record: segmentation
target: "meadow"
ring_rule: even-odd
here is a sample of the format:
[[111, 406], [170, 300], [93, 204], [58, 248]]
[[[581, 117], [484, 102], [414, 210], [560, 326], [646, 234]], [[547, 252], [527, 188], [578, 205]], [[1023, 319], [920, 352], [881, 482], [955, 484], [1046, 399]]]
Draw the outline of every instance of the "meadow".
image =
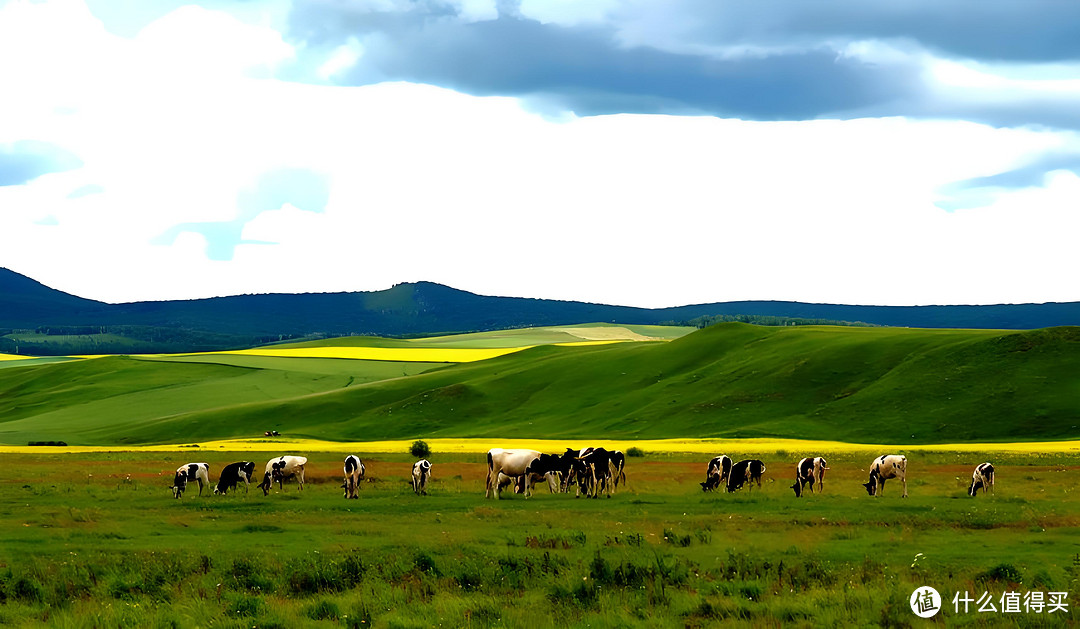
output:
[[[231, 627], [482, 627], [914, 626], [907, 599], [918, 585], [934, 585], [947, 600], [936, 622], [954, 626], [1059, 626], [1072, 612], [1080, 569], [1080, 507], [1072, 481], [1079, 466], [1080, 328], [1021, 331], [814, 327], [771, 328], [727, 322], [700, 331], [652, 326], [584, 325], [417, 339], [346, 338], [270, 345], [251, 352], [0, 360], [0, 607], [0, 624], [66, 626]], [[485, 500], [483, 454], [488, 447], [533, 447], [551, 452], [583, 444], [636, 449], [628, 464], [628, 486], [613, 497], [591, 500], [539, 490], [533, 499]], [[182, 462], [207, 461], [213, 478], [229, 461], [266, 459], [286, 452], [310, 457], [308, 489], [200, 497], [190, 486], [183, 500], [170, 499], [171, 474]], [[953, 593], [1069, 592], [1070, 611], [1066, 614], [953, 613]], [[764, 488], [729, 495], [701, 493], [705, 463], [719, 453], [763, 459], [768, 466]], [[882, 498], [869, 498], [862, 487], [872, 457], [897, 452], [909, 456], [909, 499], [890, 481]], [[831, 467], [823, 494], [796, 499], [790, 488], [795, 461], [807, 455], [825, 455]], [[407, 443], [420, 437], [433, 446], [434, 479], [428, 497], [415, 497], [408, 486]], [[345, 501], [339, 488], [344, 453], [361, 453], [369, 469], [359, 500]], [[999, 468], [995, 495], [966, 496], [973, 466], [988, 459]], [[68, 447], [28, 446], [56, 440]]]
[[[1080, 502], [1071, 498], [1080, 458], [1073, 454], [992, 453], [999, 477], [995, 494], [970, 499], [965, 491], [978, 454], [937, 451], [909, 452], [909, 499], [900, 499], [900, 486], [890, 482], [882, 499], [868, 497], [862, 487], [870, 459], [863, 452], [825, 452], [830, 466], [823, 493], [797, 500], [789, 487], [798, 451], [727, 453], [762, 458], [768, 466], [763, 488], [731, 494], [701, 492], [706, 456], [652, 451], [628, 460], [626, 485], [611, 498], [587, 499], [539, 490], [531, 499], [505, 494], [503, 501], [485, 500], [483, 455], [433, 453], [434, 475], [428, 497], [415, 496], [406, 482], [412, 458], [407, 454], [361, 454], [369, 470], [358, 500], [344, 501], [340, 487], [342, 453], [305, 452], [310, 459], [307, 488], [198, 497], [197, 485], [176, 501], [168, 490], [174, 468], [191, 460], [208, 461], [214, 478], [232, 460], [255, 459], [259, 468], [271, 454], [190, 449], [177, 451], [56, 454], [5, 454], [0, 472], [0, 623], [18, 626], [287, 627], [519, 627], [792, 626], [916, 626], [907, 598], [918, 585], [933, 585], [948, 599], [936, 622], [954, 626], [1058, 626], [1073, 619], [1080, 566]], [[1069, 591], [1069, 615], [954, 613], [950, 601], [954, 592], [1028, 592]]]

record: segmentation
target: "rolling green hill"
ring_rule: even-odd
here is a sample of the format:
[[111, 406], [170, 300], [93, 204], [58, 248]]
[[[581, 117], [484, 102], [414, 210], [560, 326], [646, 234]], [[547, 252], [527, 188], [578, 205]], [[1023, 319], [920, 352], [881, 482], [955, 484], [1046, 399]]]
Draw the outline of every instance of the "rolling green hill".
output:
[[448, 366], [317, 359], [205, 358], [165, 359], [114, 358], [0, 369], [0, 443], [59, 440], [72, 444], [155, 443], [254, 435], [273, 428], [285, 434], [335, 440], [364, 440], [424, 437], [786, 437], [884, 443], [1045, 440], [1080, 436], [1080, 327], [1055, 328], [1025, 332], [827, 327], [768, 328], [727, 322], [668, 342], [643, 342], [581, 347], [543, 346], [488, 361]]

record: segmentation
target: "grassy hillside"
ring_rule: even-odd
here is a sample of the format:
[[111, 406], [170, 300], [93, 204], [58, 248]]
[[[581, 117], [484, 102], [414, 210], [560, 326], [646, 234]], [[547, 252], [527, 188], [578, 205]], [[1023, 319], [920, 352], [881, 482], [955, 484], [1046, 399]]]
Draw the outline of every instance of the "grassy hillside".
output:
[[488, 361], [451, 366], [395, 367], [375, 374], [369, 361], [326, 361], [324, 368], [301, 359], [244, 358], [242, 363], [209, 358], [160, 361], [118, 358], [0, 370], [0, 441], [63, 440], [71, 444], [176, 442], [257, 434], [265, 430], [335, 440], [365, 440], [422, 437], [589, 437], [634, 438], [693, 437], [785, 437], [885, 443], [926, 443], [1060, 439], [1080, 435], [1080, 328], [1056, 328], [1026, 332], [823, 327], [766, 328], [741, 324], [721, 324], [669, 342], [646, 342], [580, 347], [543, 346]]

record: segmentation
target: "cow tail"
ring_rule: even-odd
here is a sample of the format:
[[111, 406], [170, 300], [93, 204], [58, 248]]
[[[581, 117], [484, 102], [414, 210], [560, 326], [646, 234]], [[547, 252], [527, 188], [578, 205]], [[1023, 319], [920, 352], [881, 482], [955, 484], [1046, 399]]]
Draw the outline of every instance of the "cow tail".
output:
[[493, 481], [492, 477], [494, 466], [493, 462], [493, 458], [490, 451], [486, 454], [488, 469], [488, 473], [486, 483], [486, 489], [490, 489], [497, 486], [497, 478]]

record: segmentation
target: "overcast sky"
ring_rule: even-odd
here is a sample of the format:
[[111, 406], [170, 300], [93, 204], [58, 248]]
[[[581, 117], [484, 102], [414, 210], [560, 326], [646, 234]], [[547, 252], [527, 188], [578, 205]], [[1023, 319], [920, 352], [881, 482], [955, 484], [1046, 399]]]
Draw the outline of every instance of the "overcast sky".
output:
[[0, 0], [0, 265], [79, 296], [115, 302], [250, 293], [379, 290], [400, 282], [428, 280], [483, 294], [564, 299], [653, 307], [748, 299], [899, 305], [1080, 301], [1080, 36], [1080, 3], [1028, 0], [1022, 2], [687, 0], [431, 0], [213, 1], [195, 5], [171, 0]]

